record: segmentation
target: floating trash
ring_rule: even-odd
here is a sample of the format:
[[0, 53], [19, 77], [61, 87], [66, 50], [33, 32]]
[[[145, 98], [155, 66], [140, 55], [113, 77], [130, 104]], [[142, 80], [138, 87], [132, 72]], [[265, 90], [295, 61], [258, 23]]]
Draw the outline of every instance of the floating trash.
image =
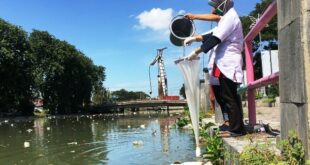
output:
[[8, 123], [8, 120], [3, 121], [6, 123]]
[[11, 127], [14, 127], [14, 124], [11, 124]]
[[77, 145], [77, 142], [69, 142], [71, 143], [66, 143], [69, 145]]
[[131, 128], [130, 124], [129, 126], [128, 124], [128, 128]]
[[139, 126], [144, 129], [145, 127], [145, 125], [143, 124]]
[[194, 128], [193, 127], [192, 124], [188, 124], [184, 126], [183, 125], [182, 129], [186, 129], [190, 130]]
[[28, 141], [24, 142], [24, 148], [26, 148], [30, 147], [30, 142], [26, 142]]
[[33, 131], [32, 129], [27, 129], [26, 131], [29, 133]]
[[157, 132], [157, 131], [152, 129], [152, 136], [156, 136]]
[[47, 127], [46, 130], [49, 131], [50, 131], [50, 127]]
[[142, 140], [136, 140], [132, 142], [133, 145], [138, 146], [142, 146], [144, 144]]

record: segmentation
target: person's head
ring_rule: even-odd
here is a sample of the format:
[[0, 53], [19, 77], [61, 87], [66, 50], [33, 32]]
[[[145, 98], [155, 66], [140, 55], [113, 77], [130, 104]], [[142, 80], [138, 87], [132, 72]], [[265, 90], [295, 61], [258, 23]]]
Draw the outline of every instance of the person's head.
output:
[[225, 15], [228, 10], [234, 6], [234, 4], [233, 0], [209, 0], [208, 4], [213, 7], [212, 12], [213, 14], [217, 14], [223, 16], [221, 15]]

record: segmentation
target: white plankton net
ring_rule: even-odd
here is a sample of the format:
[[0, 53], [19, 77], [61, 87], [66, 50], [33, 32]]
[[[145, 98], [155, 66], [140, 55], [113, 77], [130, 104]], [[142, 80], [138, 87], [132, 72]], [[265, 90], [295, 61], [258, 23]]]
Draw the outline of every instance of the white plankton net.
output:
[[199, 109], [200, 101], [199, 84], [200, 86], [199, 72], [200, 66], [199, 59], [192, 60], [188, 60], [184, 59], [186, 60], [180, 60], [176, 61], [177, 66], [179, 67], [183, 76], [185, 88], [186, 99], [189, 107], [190, 115], [193, 127], [195, 137], [196, 145], [196, 157], [199, 157], [201, 154], [199, 144]]

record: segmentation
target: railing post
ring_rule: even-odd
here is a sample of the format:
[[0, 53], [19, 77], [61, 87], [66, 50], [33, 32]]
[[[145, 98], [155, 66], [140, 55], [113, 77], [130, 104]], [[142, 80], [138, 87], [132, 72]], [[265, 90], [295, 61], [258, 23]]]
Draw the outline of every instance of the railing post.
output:
[[[245, 51], [246, 67], [247, 83], [250, 83], [254, 81], [254, 77], [253, 60], [252, 45], [251, 41], [245, 41]], [[255, 89], [249, 89], [248, 92], [248, 108], [249, 122], [251, 125], [255, 125], [256, 123], [256, 115], [255, 98]]]

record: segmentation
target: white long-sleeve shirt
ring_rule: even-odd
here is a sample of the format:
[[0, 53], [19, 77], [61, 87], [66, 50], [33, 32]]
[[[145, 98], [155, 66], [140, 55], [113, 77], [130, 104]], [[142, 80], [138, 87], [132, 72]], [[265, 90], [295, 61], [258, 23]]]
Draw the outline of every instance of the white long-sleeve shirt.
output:
[[217, 46], [216, 50], [216, 55], [214, 60], [217, 66], [224, 75], [228, 78], [237, 83], [242, 83], [243, 78], [242, 65], [243, 64], [242, 59], [243, 42], [244, 38], [243, 33], [241, 22], [237, 13], [234, 8], [231, 8], [225, 15], [221, 17], [220, 21], [218, 23], [218, 27], [213, 30], [213, 35], [221, 40], [221, 43]]

